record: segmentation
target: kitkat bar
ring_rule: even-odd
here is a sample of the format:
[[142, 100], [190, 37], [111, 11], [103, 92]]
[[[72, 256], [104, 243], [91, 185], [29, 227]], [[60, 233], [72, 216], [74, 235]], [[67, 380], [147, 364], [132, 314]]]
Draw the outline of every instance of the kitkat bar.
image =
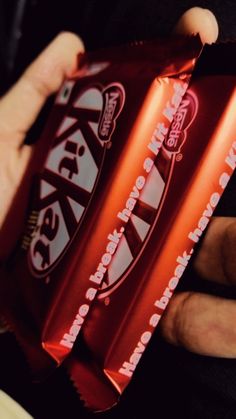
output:
[[153, 150], [158, 154], [176, 111], [186, 90], [190, 75], [202, 45], [197, 37], [157, 42], [145, 43], [81, 55], [78, 71], [72, 79], [66, 80], [57, 97], [48, 125], [54, 127], [53, 135], [44, 134], [41, 141], [50, 143], [51, 148], [38, 174], [30, 205], [30, 213], [22, 243], [5, 265], [4, 279], [0, 284], [1, 310], [20, 340], [34, 369], [43, 369], [51, 358], [58, 364], [69, 354], [103, 279], [101, 272], [94, 274], [105, 248], [109, 249], [102, 260], [106, 269], [128, 224], [116, 216], [119, 211], [126, 207], [128, 194], [132, 194], [126, 211], [131, 212], [143, 188], [152, 164]]
[[[235, 120], [236, 98], [236, 76], [209, 76], [199, 78], [192, 82], [175, 116], [170, 130], [157, 157], [153, 154], [154, 164], [130, 217], [126, 221], [123, 207], [123, 220], [126, 227], [114, 256], [106, 271], [104, 280], [84, 325], [78, 342], [67, 362], [70, 375], [87, 406], [95, 410], [103, 410], [115, 404], [129, 382], [136, 367], [191, 257], [195, 245], [203, 234], [236, 165], [236, 127]], [[106, 252], [105, 246], [100, 258]]]

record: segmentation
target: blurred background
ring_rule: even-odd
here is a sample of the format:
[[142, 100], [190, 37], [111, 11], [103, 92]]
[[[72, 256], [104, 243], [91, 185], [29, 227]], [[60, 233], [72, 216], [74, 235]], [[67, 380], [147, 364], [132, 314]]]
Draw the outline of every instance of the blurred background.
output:
[[112, 45], [123, 42], [152, 38], [169, 34], [180, 16], [189, 8], [197, 6], [210, 8], [216, 16], [219, 24], [219, 41], [236, 40], [236, 9], [234, 0], [167, 0], [163, 1], [159, 0], [66, 0], [0, 0], [0, 87], [1, 91], [5, 90], [19, 75], [26, 66], [60, 31], [69, 30], [78, 33], [82, 38], [87, 49], [93, 49], [101, 46]]

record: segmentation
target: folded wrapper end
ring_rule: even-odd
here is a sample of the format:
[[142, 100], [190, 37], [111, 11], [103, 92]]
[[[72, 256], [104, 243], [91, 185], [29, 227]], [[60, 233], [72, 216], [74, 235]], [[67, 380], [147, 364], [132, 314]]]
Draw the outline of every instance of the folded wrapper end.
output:
[[[66, 360], [64, 364], [66, 368], [69, 378], [71, 381], [85, 407], [94, 412], [103, 412], [112, 408], [119, 402], [120, 395], [121, 395], [117, 388], [111, 384], [105, 374], [101, 374], [101, 370], [97, 366], [95, 362], [91, 359], [74, 361], [73, 355]], [[78, 389], [77, 382], [81, 382]], [[86, 401], [89, 400], [89, 403]]]
[[[77, 59], [78, 67], [73, 76], [74, 78], [81, 77], [83, 74], [82, 69], [86, 70], [91, 69], [91, 64], [94, 71], [95, 69], [94, 64], [104, 64], [103, 68], [105, 69], [107, 64], [111, 63], [121, 64], [125, 62], [135, 61], [140, 62], [140, 58], [145, 64], [150, 64], [150, 57], [153, 56], [153, 63], [157, 63], [158, 67], [164, 69], [168, 67], [168, 63], [172, 62], [173, 67], [175, 67], [175, 72], [179, 72], [179, 68], [182, 66], [183, 62], [190, 60], [190, 66], [188, 63], [188, 70], [191, 74], [195, 65], [195, 64], [205, 47], [202, 42], [199, 34], [187, 35], [175, 35], [160, 39], [138, 41], [138, 42], [120, 45], [114, 48], [103, 48], [93, 51], [80, 52]], [[156, 55], [157, 51], [157, 44], [158, 46], [158, 60]], [[92, 75], [90, 72], [85, 75]], [[142, 48], [142, 51], [140, 55], [140, 48]], [[147, 67], [145, 71], [149, 71]]]

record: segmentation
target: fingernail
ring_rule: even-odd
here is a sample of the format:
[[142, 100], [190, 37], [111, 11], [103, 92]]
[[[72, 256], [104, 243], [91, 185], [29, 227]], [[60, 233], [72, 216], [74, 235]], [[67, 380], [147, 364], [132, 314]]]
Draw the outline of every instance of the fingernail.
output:
[[193, 7], [185, 12], [181, 17], [178, 22], [174, 30], [174, 33], [190, 35], [191, 34], [195, 34], [199, 33], [200, 36], [203, 43], [207, 43], [210, 44], [216, 42], [219, 33], [219, 29], [217, 21], [215, 16], [210, 10], [197, 7]]

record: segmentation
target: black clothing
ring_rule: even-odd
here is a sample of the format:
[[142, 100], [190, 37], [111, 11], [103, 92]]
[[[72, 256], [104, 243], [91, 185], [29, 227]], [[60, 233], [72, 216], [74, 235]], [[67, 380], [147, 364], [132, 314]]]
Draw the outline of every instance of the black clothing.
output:
[[[102, 0], [69, 0], [65, 2], [43, 0], [39, 1], [28, 1], [21, 25], [22, 34], [14, 60], [13, 72], [5, 65], [4, 72], [8, 68], [8, 73], [4, 80], [6, 84], [17, 78], [26, 66], [59, 31], [70, 30], [77, 32], [83, 39], [87, 48], [94, 49], [103, 46], [119, 44], [127, 41], [152, 38], [168, 34], [184, 11], [193, 6], [209, 7], [216, 15], [220, 28], [219, 40], [236, 39], [236, 5], [234, 1], [222, 0], [205, 1], [149, 0], [114, 0], [109, 2]], [[132, 381], [117, 407], [108, 412], [97, 414], [97, 418], [122, 419], [154, 418], [209, 419], [236, 419], [236, 360], [228, 360], [204, 357], [192, 354], [180, 348], [175, 348], [162, 341], [158, 329], [139, 365]], [[78, 418], [83, 419], [95, 417], [84, 409], [64, 371], [60, 369], [44, 384], [31, 385], [25, 361], [12, 336], [0, 336], [0, 377], [0, 386], [22, 404], [37, 419], [57, 418], [64, 417], [70, 419]], [[231, 298], [236, 296], [235, 290], [197, 279], [190, 268], [180, 285], [180, 289], [194, 289]], [[218, 215], [236, 216], [236, 201], [235, 197], [236, 185], [234, 176], [217, 210]]]

